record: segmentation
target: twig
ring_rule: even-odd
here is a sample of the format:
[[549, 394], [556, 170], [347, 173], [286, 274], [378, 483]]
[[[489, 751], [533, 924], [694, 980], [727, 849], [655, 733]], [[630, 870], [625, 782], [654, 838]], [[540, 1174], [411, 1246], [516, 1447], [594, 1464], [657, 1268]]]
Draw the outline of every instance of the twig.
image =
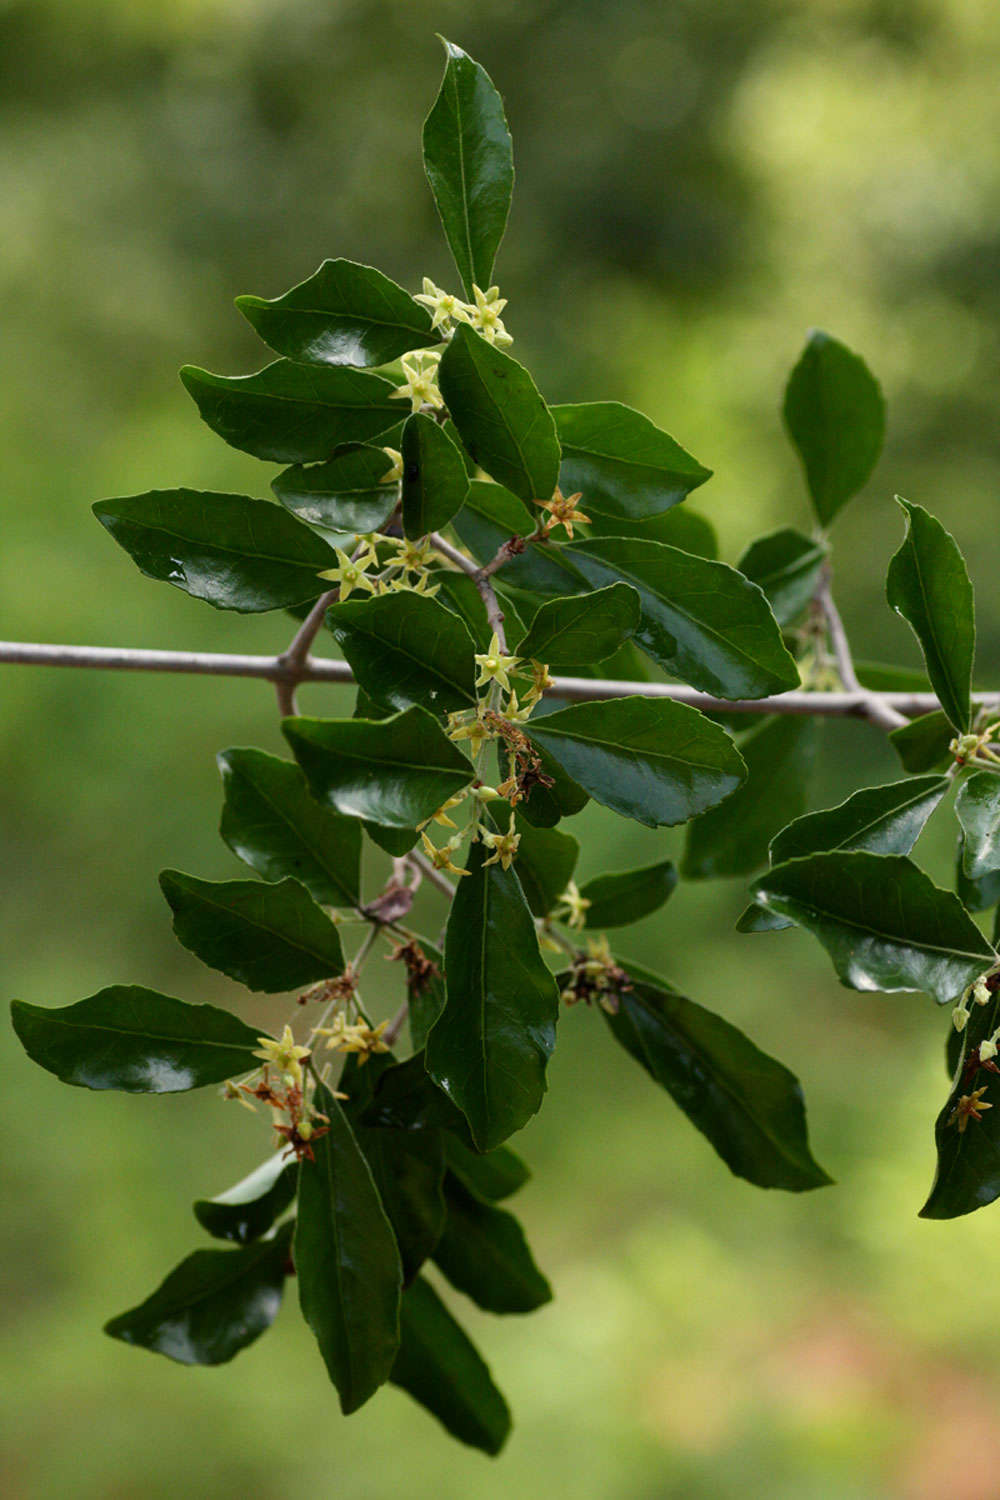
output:
[[846, 691], [863, 695], [866, 702], [861, 712], [874, 724], [888, 731], [898, 728], [906, 722], [904, 715], [884, 703], [877, 700], [874, 694], [866, 694], [857, 676], [850, 647], [841, 616], [832, 596], [829, 567], [825, 567], [816, 595], [816, 600], [825, 620], [833, 651], [838, 674]]
[[[861, 690], [852, 692], [816, 692], [796, 690], [760, 699], [730, 700], [707, 694], [684, 684], [556, 676], [546, 696], [579, 702], [634, 696], [682, 702], [708, 713], [770, 713], [830, 717], [864, 717], [873, 703], [894, 710], [906, 720], [941, 708], [934, 693]], [[0, 663], [71, 668], [254, 678], [274, 682], [290, 677], [281, 657], [29, 643], [0, 641]], [[355, 678], [346, 661], [310, 657], [295, 676], [297, 681], [353, 685]], [[974, 703], [994, 713], [1000, 712], [1000, 692], [974, 694]]]
[[276, 680], [275, 684], [279, 708], [283, 716], [293, 716], [296, 712], [296, 689], [298, 682], [302, 680], [302, 670], [308, 663], [310, 650], [323, 624], [327, 610], [338, 600], [339, 589], [335, 588], [328, 591], [318, 599], [300, 627], [289, 646], [277, 659], [286, 675]]
[[[432, 533], [429, 538], [434, 547], [472, 579], [483, 601], [491, 631], [496, 634], [501, 653], [507, 654], [507, 647], [504, 629], [504, 616], [490, 578], [492, 574], [518, 551], [523, 551], [525, 543], [518, 537], [504, 543], [490, 562], [481, 568], [437, 533]], [[517, 543], [512, 549], [511, 542]]]
[[455, 888], [449, 880], [422, 854], [414, 850], [407, 857], [410, 863], [415, 866], [428, 881], [450, 900], [455, 895]]

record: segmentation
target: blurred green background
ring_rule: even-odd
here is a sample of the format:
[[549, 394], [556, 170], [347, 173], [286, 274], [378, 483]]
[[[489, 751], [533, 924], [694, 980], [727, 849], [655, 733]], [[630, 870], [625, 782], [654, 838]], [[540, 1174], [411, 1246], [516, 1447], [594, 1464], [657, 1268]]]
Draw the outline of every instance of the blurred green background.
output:
[[[439, 83], [439, 30], [481, 59], [506, 95], [519, 180], [499, 277], [517, 350], [553, 401], [615, 397], [636, 404], [717, 472], [696, 503], [718, 526], [726, 558], [776, 523], [810, 524], [799, 474], [777, 419], [782, 383], [810, 325], [824, 326], [867, 356], [890, 399], [890, 442], [872, 483], [835, 525], [839, 597], [858, 655], [916, 661], [907, 630], [884, 606], [883, 569], [901, 531], [893, 490], [929, 507], [957, 534], [979, 591], [981, 682], [1000, 680], [1000, 627], [992, 610], [1000, 449], [995, 400], [1000, 293], [1000, 13], [984, 0], [426, 0], [29, 0], [0, 0], [2, 634], [11, 639], [271, 651], [290, 633], [285, 617], [229, 617], [142, 578], [89, 515], [93, 499], [177, 484], [266, 494], [270, 473], [202, 429], [173, 372], [186, 359], [232, 373], [266, 362], [230, 301], [241, 291], [273, 297], [334, 254], [374, 263], [415, 290], [422, 274], [454, 284], [419, 163], [419, 126]], [[228, 1371], [186, 1370], [102, 1338], [102, 1320], [139, 1300], [199, 1238], [189, 1200], [225, 1188], [260, 1157], [260, 1127], [207, 1096], [147, 1101], [70, 1091], [28, 1064], [3, 1029], [3, 1490], [10, 1500], [335, 1495], [341, 1500], [571, 1495], [577, 1499], [978, 1500], [997, 1491], [992, 1472], [1000, 1387], [993, 1326], [1000, 1313], [996, 1209], [947, 1225], [916, 1220], [932, 1171], [932, 1121], [947, 1088], [941, 1054], [948, 1020], [924, 998], [843, 991], [806, 935], [736, 937], [743, 883], [687, 887], [618, 945], [741, 1025], [803, 1078], [815, 1152], [840, 1185], [805, 1197], [761, 1193], [732, 1178], [668, 1100], [615, 1051], [596, 1015], [565, 1013], [545, 1111], [520, 1140], [537, 1173], [519, 1206], [557, 1300], [524, 1324], [463, 1313], [515, 1409], [515, 1435], [496, 1464], [458, 1447], [400, 1393], [388, 1390], [347, 1423], [293, 1309]], [[120, 980], [241, 1007], [263, 1021], [277, 1002], [247, 1001], [175, 945], [154, 877], [167, 864], [219, 879], [239, 871], [214, 832], [220, 798], [213, 753], [229, 743], [279, 748], [273, 696], [262, 684], [0, 668], [3, 992], [60, 1005]], [[869, 727], [829, 725], [813, 806], [898, 772], [890, 752]], [[650, 833], [588, 810], [583, 875], [679, 850], [678, 833]], [[939, 811], [921, 853], [935, 878], [949, 879], [952, 812]], [[346, 711], [347, 697], [310, 690], [307, 710]]]

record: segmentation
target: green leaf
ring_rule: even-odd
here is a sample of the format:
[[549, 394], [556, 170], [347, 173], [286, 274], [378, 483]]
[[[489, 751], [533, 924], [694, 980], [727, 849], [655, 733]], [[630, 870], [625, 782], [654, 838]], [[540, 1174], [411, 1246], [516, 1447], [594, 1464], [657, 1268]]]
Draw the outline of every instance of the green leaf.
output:
[[341, 973], [345, 962], [338, 930], [299, 882], [290, 878], [271, 885], [252, 881], [204, 881], [178, 871], [165, 870], [160, 876], [160, 886], [174, 914], [174, 931], [180, 942], [206, 964], [254, 990], [273, 993], [295, 989]]
[[472, 459], [494, 479], [524, 501], [550, 498], [559, 477], [560, 450], [554, 422], [529, 373], [514, 359], [479, 336], [467, 325], [458, 325], [439, 365], [439, 386], [451, 416]]
[[190, 366], [182, 367], [181, 378], [206, 424], [230, 445], [263, 460], [295, 464], [329, 459], [339, 445], [369, 442], [402, 422], [406, 410], [394, 396], [395, 385], [380, 375], [345, 367], [316, 367], [279, 360], [248, 376], [224, 377]]
[[539, 608], [518, 648], [520, 657], [545, 663], [554, 669], [576, 669], [607, 660], [635, 631], [640, 618], [639, 597], [635, 589], [623, 583], [616, 583], [583, 596], [551, 600]]
[[511, 1428], [510, 1410], [479, 1353], [428, 1282], [420, 1276], [403, 1294], [401, 1309], [401, 1343], [390, 1379], [432, 1413], [455, 1439], [494, 1455], [501, 1451]]
[[514, 870], [484, 863], [484, 845], [478, 841], [469, 848], [467, 875], [459, 881], [448, 921], [445, 955], [446, 1005], [428, 1038], [426, 1065], [431, 1076], [466, 1115], [478, 1150], [490, 1150], [521, 1128], [539, 1109], [545, 1089], [545, 1066], [555, 1044], [558, 997], [553, 978], [541, 959], [534, 924]]
[[217, 1083], [254, 1067], [253, 1052], [259, 1045], [258, 1032], [227, 1011], [208, 1005], [192, 1005], [138, 986], [112, 986], [67, 1007], [41, 1008], [15, 999], [11, 1006], [13, 1030], [30, 1058], [68, 1084], [98, 1090], [118, 1090], [130, 1093], [172, 1093]]
[[1000, 902], [1000, 870], [994, 870], [977, 878], [966, 876], [964, 865], [967, 839], [961, 834], [958, 841], [955, 887], [959, 900], [968, 911], [975, 912], [988, 910]]
[[342, 818], [322, 807], [310, 795], [299, 767], [255, 748], [232, 748], [217, 755], [225, 796], [220, 832], [229, 849], [266, 880], [276, 882], [290, 876], [301, 882], [318, 903], [335, 907], [355, 907], [360, 901], [361, 832], [356, 820]]
[[306, 523], [336, 532], [365, 533], [382, 529], [398, 502], [399, 482], [383, 483], [385, 475], [391, 471], [392, 463], [384, 448], [364, 445], [347, 446], [327, 462], [305, 466], [295, 465], [283, 471], [272, 482], [271, 488], [283, 506]]
[[356, 1139], [368, 1163], [383, 1206], [392, 1227], [400, 1255], [405, 1285], [411, 1282], [436, 1245], [444, 1229], [447, 1211], [443, 1191], [445, 1164], [443, 1131], [433, 1128], [420, 1129], [373, 1127], [362, 1123], [365, 1113], [371, 1105], [379, 1076], [395, 1065], [391, 1053], [358, 1062], [355, 1057], [348, 1056], [337, 1087], [349, 1097], [344, 1109]]
[[829, 550], [823, 542], [805, 536], [791, 528], [783, 528], [768, 534], [753, 542], [737, 564], [738, 570], [761, 588], [767, 597], [778, 623], [783, 626], [795, 619], [807, 606], [813, 597]]
[[293, 718], [284, 720], [282, 728], [314, 794], [346, 816], [357, 817], [389, 829], [412, 830], [473, 779], [474, 768], [422, 707], [416, 706], [382, 721]]
[[565, 495], [582, 491], [581, 509], [639, 521], [672, 508], [711, 476], [711, 471], [700, 465], [676, 442], [639, 412], [618, 402], [606, 401], [558, 406], [551, 408], [562, 450], [560, 486]]
[[[996, 1074], [978, 1066], [978, 1048], [999, 1022], [996, 1002], [985, 1007], [973, 1006], [967, 1026], [961, 1036], [951, 1030], [949, 1050], [956, 1046], [960, 1054], [949, 1094], [935, 1124], [937, 1163], [934, 1183], [919, 1216], [928, 1219], [951, 1219], [974, 1211], [1000, 1198], [1000, 1100]], [[969, 1118], [963, 1131], [953, 1113], [960, 1099], [985, 1086], [986, 1092], [980, 1120]]]
[[932, 994], [941, 1004], [950, 1002], [996, 960], [994, 952], [954, 894], [937, 888], [908, 858], [856, 850], [818, 853], [777, 866], [755, 883], [756, 898], [771, 910], [809, 929], [829, 952], [841, 983], [853, 989], [886, 991], [917, 990]]
[[939, 804], [950, 784], [947, 778], [930, 775], [859, 790], [836, 807], [807, 814], [792, 821], [777, 834], [770, 846], [771, 861], [775, 864], [820, 852], [839, 850], [867, 850], [876, 854], [906, 855], [911, 851], [931, 814]]
[[[455, 531], [479, 562], [486, 564], [493, 558], [500, 546], [514, 536], [527, 537], [536, 529], [534, 519], [522, 502], [504, 486], [481, 480], [473, 480], [469, 486], [465, 504], [453, 522]], [[589, 586], [581, 573], [567, 560], [565, 548], [560, 545], [533, 544], [506, 564], [496, 580], [507, 591], [511, 586], [545, 597], [556, 597], [585, 591]]]
[[862, 686], [878, 691], [930, 692], [930, 684], [924, 672], [916, 669], [878, 662], [855, 659], [854, 665]]
[[375, 845], [395, 858], [409, 852], [417, 841], [418, 835], [416, 828], [401, 829], [390, 827], [382, 827], [375, 823], [362, 820], [362, 828]]
[[469, 487], [469, 481], [461, 451], [443, 427], [428, 415], [418, 412], [410, 416], [404, 425], [401, 443], [403, 466], [402, 489], [402, 515], [404, 536], [414, 540], [445, 527], [462, 507]]
[[461, 278], [466, 297], [472, 299], [474, 285], [487, 290], [509, 213], [514, 177], [512, 143], [500, 96], [485, 70], [458, 47], [442, 38], [447, 60], [441, 88], [423, 127], [423, 157], [425, 170], [446, 237]]
[[318, 1085], [314, 1100], [317, 1110], [329, 1118], [329, 1132], [314, 1142], [315, 1161], [303, 1160], [300, 1167], [299, 1204], [294, 1247], [301, 1311], [316, 1339], [345, 1415], [361, 1407], [389, 1377], [399, 1346], [399, 1317], [402, 1271], [395, 1239], [368, 1165], [338, 1101], [324, 1084]]
[[677, 884], [677, 870], [669, 859], [646, 867], [598, 876], [583, 884], [579, 894], [590, 903], [585, 913], [585, 927], [589, 930], [615, 928], [633, 923], [661, 908], [669, 898]]
[[294, 1200], [297, 1188], [298, 1170], [296, 1163], [286, 1161], [282, 1153], [278, 1151], [232, 1188], [212, 1199], [196, 1201], [192, 1208], [198, 1221], [213, 1237], [242, 1244], [250, 1244], [269, 1231]]
[[483, 1201], [467, 1191], [457, 1179], [449, 1175], [445, 1182], [448, 1215], [444, 1232], [434, 1251], [434, 1261], [452, 1285], [485, 1310], [497, 1314], [528, 1313], [552, 1299], [551, 1287], [534, 1262], [519, 1223], [512, 1214]]
[[813, 1158], [808, 1145], [803, 1097], [797, 1078], [779, 1062], [758, 1049], [742, 1032], [719, 1016], [677, 993], [669, 984], [628, 963], [631, 987], [622, 993], [616, 1015], [601, 1011], [614, 1037], [671, 1096], [734, 1173], [761, 1187], [800, 1191], [827, 1185], [831, 1180]]
[[594, 511], [588, 530], [594, 536], [624, 536], [659, 542], [699, 556], [715, 560], [718, 556], [718, 543], [714, 528], [708, 520], [685, 504], [639, 522], [617, 517], [604, 517]]
[[407, 351], [438, 342], [438, 334], [432, 331], [430, 314], [400, 286], [374, 268], [344, 259], [326, 259], [313, 275], [275, 299], [237, 296], [236, 305], [261, 337], [274, 351], [302, 365], [377, 366], [390, 363]]
[[454, 1137], [449, 1135], [445, 1144], [448, 1169], [468, 1192], [479, 1199], [490, 1202], [500, 1201], [516, 1193], [532, 1177], [529, 1168], [509, 1147], [503, 1146], [484, 1154], [478, 1154], [470, 1150]]
[[375, 1127], [421, 1132], [442, 1129], [454, 1134], [471, 1148], [473, 1144], [465, 1117], [458, 1107], [428, 1074], [424, 1052], [418, 1051], [405, 1061], [386, 1069], [377, 1080], [372, 1100], [362, 1115], [363, 1124]]
[[554, 907], [573, 876], [580, 850], [578, 840], [571, 835], [547, 828], [536, 828], [519, 814], [516, 819], [516, 830], [520, 838], [516, 861], [517, 874], [530, 911], [536, 917], [546, 917]]
[[634, 641], [665, 670], [705, 692], [728, 698], [758, 698], [799, 686], [799, 671], [782, 641], [778, 625], [761, 590], [728, 565], [693, 556], [659, 543], [597, 537], [561, 549], [562, 555], [596, 588], [619, 579], [632, 585], [640, 595], [641, 617]]
[[144, 1303], [110, 1320], [103, 1330], [112, 1338], [162, 1354], [182, 1364], [211, 1366], [226, 1363], [270, 1328], [280, 1308], [288, 1264], [292, 1225], [280, 1229], [274, 1238], [233, 1250], [200, 1250], [187, 1257]]
[[[867, 850], [873, 853], [903, 855], [910, 853], [926, 823], [948, 789], [950, 782], [941, 776], [926, 776], [860, 790], [836, 807], [804, 815], [791, 822], [772, 839], [769, 852], [772, 864], [832, 850]], [[736, 929], [742, 932], [780, 930], [795, 925], [791, 920], [759, 906], [750, 906], [741, 916]]]
[[597, 801], [649, 827], [681, 823], [723, 800], [739, 786], [746, 776], [743, 760], [729, 736], [695, 709], [672, 701], [632, 697], [578, 704], [529, 722], [523, 728], [531, 743], [550, 752], [559, 765]]
[[828, 526], [845, 503], [867, 483], [881, 452], [885, 429], [885, 404], [881, 389], [862, 359], [829, 334], [813, 332], [789, 379], [785, 394], [783, 413], [787, 430], [802, 462], [813, 505], [821, 525]]
[[376, 703], [399, 711], [418, 704], [440, 715], [472, 707], [476, 704], [474, 643], [462, 621], [436, 600], [407, 590], [361, 600], [352, 599], [332, 606], [327, 613], [327, 623], [359, 683]]
[[726, 803], [705, 813], [689, 826], [681, 871], [686, 879], [701, 879], [748, 874], [767, 863], [769, 841], [788, 819], [803, 810], [819, 738], [819, 726], [812, 718], [777, 715], [769, 718], [738, 740], [739, 750], [747, 766], [746, 780]]
[[167, 582], [218, 608], [248, 613], [283, 608], [314, 599], [323, 588], [317, 573], [336, 564], [336, 554], [327, 543], [274, 504], [244, 496], [176, 489], [102, 501], [93, 506], [95, 516], [133, 559], [145, 577]]
[[962, 556], [952, 536], [926, 510], [897, 496], [908, 522], [903, 544], [890, 562], [887, 578], [887, 598], [890, 606], [907, 620], [921, 645], [931, 683], [947, 717], [960, 733], [968, 729], [971, 717], [971, 681], [975, 641], [973, 590]]
[[953, 758], [949, 748], [953, 735], [953, 727], [943, 710], [935, 710], [891, 731], [888, 737], [904, 768], [911, 773], [928, 772], [944, 768], [952, 763]]

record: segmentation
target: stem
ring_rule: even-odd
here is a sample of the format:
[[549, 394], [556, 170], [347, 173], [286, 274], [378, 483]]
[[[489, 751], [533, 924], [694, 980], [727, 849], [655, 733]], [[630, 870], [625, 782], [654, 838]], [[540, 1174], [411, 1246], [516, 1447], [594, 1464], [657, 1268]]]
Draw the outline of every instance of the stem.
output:
[[[0, 663], [91, 669], [255, 678], [275, 682], [292, 677], [298, 682], [321, 682], [348, 685], [356, 681], [350, 667], [343, 661], [310, 657], [297, 673], [289, 673], [282, 657], [63, 645], [0, 641]], [[941, 708], [934, 693], [858, 691], [828, 692], [793, 691], [760, 699], [726, 700], [678, 683], [658, 683], [556, 676], [546, 695], [581, 702], [633, 696], [682, 702], [706, 712], [791, 714], [830, 717], [867, 717], [873, 705], [896, 711], [904, 721]], [[973, 695], [976, 705], [995, 713], [1000, 709], [1000, 691]]]
[[431, 861], [422, 854], [412, 850], [406, 859], [433, 885], [450, 900], [454, 897], [455, 888], [445, 875], [435, 868]]
[[389, 1023], [383, 1035], [383, 1041], [390, 1047], [395, 1043], [407, 1019], [409, 1010], [409, 1000], [404, 1000], [395, 1015]]
[[888, 731], [898, 728], [906, 722], [905, 716], [884, 703], [877, 701], [875, 695], [866, 693], [857, 676], [850, 647], [842, 619], [832, 596], [829, 567], [826, 567], [816, 594], [816, 599], [825, 621], [833, 650], [837, 670], [844, 688], [849, 692], [862, 695], [865, 701], [862, 711], [871, 723]]
[[482, 567], [478, 566], [437, 533], [432, 533], [429, 539], [437, 550], [472, 578], [483, 601], [491, 631], [495, 633], [502, 653], [508, 653], [504, 629], [504, 615], [489, 577], [512, 556], [507, 543], [503, 544], [491, 562]]
[[335, 588], [320, 596], [300, 627], [286, 651], [277, 658], [288, 675], [275, 681], [279, 710], [283, 716], [293, 716], [296, 712], [296, 689], [298, 681], [302, 680], [301, 672], [308, 662], [310, 650], [323, 623], [327, 610], [338, 600], [339, 590]]

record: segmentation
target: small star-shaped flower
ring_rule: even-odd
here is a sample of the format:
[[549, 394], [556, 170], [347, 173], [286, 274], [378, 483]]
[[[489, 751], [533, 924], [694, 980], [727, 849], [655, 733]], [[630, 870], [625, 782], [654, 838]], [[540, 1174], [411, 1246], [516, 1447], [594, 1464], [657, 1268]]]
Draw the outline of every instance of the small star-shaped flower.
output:
[[560, 895], [559, 900], [568, 910], [565, 919], [569, 927], [580, 930], [584, 928], [586, 920], [585, 912], [592, 904], [591, 900], [582, 896], [575, 882], [570, 880], [565, 891]]
[[303, 1077], [301, 1063], [311, 1055], [309, 1048], [297, 1045], [290, 1026], [286, 1024], [280, 1039], [276, 1040], [268, 1037], [258, 1037], [261, 1047], [252, 1054], [280, 1072], [291, 1077], [296, 1085], [301, 1088]]
[[430, 278], [423, 277], [423, 292], [415, 295], [414, 300], [432, 312], [431, 328], [447, 331], [450, 323], [458, 321], [468, 321], [466, 305], [454, 295], [436, 286]]
[[461, 876], [468, 875], [468, 871], [455, 865], [451, 857], [461, 843], [461, 839], [456, 837], [440, 848], [436, 847], [425, 832], [421, 832], [421, 841], [425, 852], [435, 869]]
[[574, 532], [574, 523], [589, 524], [591, 518], [576, 508], [576, 502], [582, 498], [582, 491], [567, 497], [562, 496], [561, 490], [557, 487], [551, 499], [540, 503], [540, 507], [550, 513], [550, 518], [545, 524], [544, 530], [546, 535], [560, 524], [564, 527], [568, 538], [572, 539]]
[[371, 592], [376, 592], [375, 582], [366, 576], [365, 570], [370, 566], [372, 559], [371, 555], [353, 560], [340, 549], [335, 548], [338, 561], [337, 567], [321, 572], [318, 576], [338, 585], [340, 601], [345, 601], [356, 588]]
[[957, 1123], [959, 1133], [964, 1133], [970, 1119], [981, 1121], [982, 1117], [982, 1111], [991, 1109], [992, 1105], [984, 1101], [983, 1097], [987, 1090], [987, 1084], [969, 1094], [961, 1097], [950, 1115], [948, 1124]]
[[493, 852], [483, 863], [484, 867], [499, 863], [504, 870], [508, 870], [515, 858], [522, 836], [514, 831], [514, 815], [511, 811], [509, 826], [506, 833], [493, 832], [480, 825], [479, 832], [484, 844]]
[[501, 648], [498, 635], [493, 632], [487, 653], [477, 653], [474, 658], [479, 670], [476, 682], [477, 688], [496, 681], [505, 692], [509, 693], [511, 689], [508, 672], [516, 666], [519, 660], [516, 656], [504, 654]]
[[493, 286], [484, 293], [479, 287], [474, 285], [473, 292], [475, 300], [474, 304], [465, 304], [468, 321], [490, 343], [494, 343], [501, 347], [508, 346], [514, 342], [501, 321], [500, 314], [507, 305], [507, 299], [501, 298], [498, 287]]
[[393, 399], [410, 399], [412, 411], [416, 412], [426, 405], [436, 409], [443, 407], [443, 399], [437, 386], [436, 376], [440, 355], [433, 351], [421, 351], [415, 354], [404, 355], [401, 362], [405, 380], [392, 394]]

